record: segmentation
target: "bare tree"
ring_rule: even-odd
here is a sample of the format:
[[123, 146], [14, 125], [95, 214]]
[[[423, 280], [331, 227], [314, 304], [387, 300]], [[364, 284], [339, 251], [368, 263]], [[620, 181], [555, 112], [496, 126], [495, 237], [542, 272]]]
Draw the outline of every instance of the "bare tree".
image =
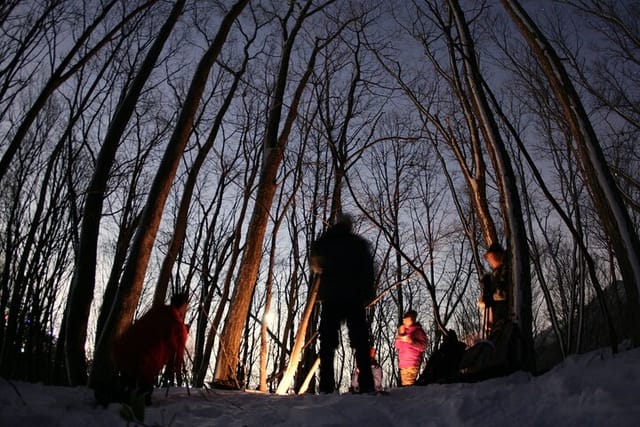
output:
[[233, 80], [216, 115], [210, 132], [204, 144], [199, 150], [197, 155], [189, 170], [187, 180], [185, 184], [175, 222], [175, 230], [165, 256], [154, 293], [153, 306], [163, 305], [171, 272], [179, 249], [183, 242], [187, 223], [186, 219], [188, 215], [190, 204], [199, 173], [218, 136], [224, 117], [237, 94], [237, 90], [241, 80], [245, 73], [250, 56], [250, 49], [261, 26], [257, 21], [252, 34], [245, 35], [246, 41], [243, 51], [244, 57], [237, 71], [232, 70]]
[[284, 105], [283, 101], [289, 73], [291, 55], [298, 35], [305, 21], [335, 1], [331, 0], [313, 8], [313, 1], [307, 1], [299, 11], [291, 29], [287, 28], [295, 10], [295, 2], [291, 2], [288, 10], [281, 22], [284, 42], [270, 109], [266, 124], [266, 130], [264, 138], [264, 158], [257, 189], [255, 204], [248, 227], [246, 245], [231, 302], [231, 310], [229, 310], [221, 338], [215, 373], [215, 382], [228, 387], [237, 387], [236, 370], [241, 338], [259, 270], [262, 247], [270, 210], [277, 186], [276, 179], [293, 124], [298, 114], [298, 105], [314, 66], [321, 42], [317, 41], [306, 67], [305, 71], [293, 94], [288, 113], [281, 132], [279, 134], [280, 120]]
[[[4, 119], [17, 97], [27, 89], [33, 81], [33, 70], [42, 59], [43, 51], [37, 48], [43, 43], [43, 38], [55, 28], [62, 25], [65, 12], [64, 1], [53, 1], [47, 2], [39, 7], [32, 5], [20, 5], [20, 1], [4, 2], [0, 10], [0, 21], [4, 32], [13, 35], [9, 37], [3, 37], [0, 49], [0, 57], [2, 61], [0, 67], [0, 119]], [[28, 15], [26, 19], [21, 16], [23, 14]], [[22, 10], [27, 8], [31, 10]]]
[[90, 381], [92, 387], [99, 387], [110, 382], [113, 369], [109, 354], [114, 338], [121, 334], [123, 330], [131, 324], [141, 291], [145, 273], [166, 200], [179, 163], [190, 134], [194, 117], [204, 90], [209, 73], [219, 54], [235, 20], [240, 14], [249, 0], [239, 0], [231, 8], [222, 20], [215, 38], [201, 59], [192, 79], [187, 96], [187, 100], [183, 105], [177, 120], [176, 126], [170, 139], [154, 180], [137, 230], [133, 240], [120, 282], [119, 290], [113, 305], [102, 309], [110, 313], [105, 328], [96, 344], [94, 364]]
[[568, 123], [575, 143], [575, 154], [578, 159], [581, 171], [590, 191], [598, 215], [609, 237], [617, 258], [620, 270], [635, 318], [634, 341], [640, 341], [640, 285], [640, 241], [609, 169], [597, 136], [585, 111], [581, 100], [562, 63], [555, 50], [518, 2], [514, 0], [502, 0], [501, 3], [524, 37], [541, 66]]
[[[473, 109], [481, 125], [481, 129], [496, 176], [501, 203], [501, 210], [505, 227], [505, 237], [509, 259], [508, 266], [510, 270], [512, 291], [510, 297], [509, 306], [515, 321], [519, 324], [523, 336], [524, 350], [524, 368], [533, 372], [535, 368], [535, 360], [532, 329], [532, 300], [528, 245], [519, 194], [511, 162], [487, 96], [482, 86], [482, 79], [468, 25], [458, 1], [449, 1], [461, 45], [466, 83], [472, 99]], [[488, 245], [494, 242], [488, 241]]]
[[86, 384], [87, 378], [86, 356], [84, 352], [90, 309], [94, 294], [97, 246], [103, 203], [107, 189], [107, 183], [121, 138], [134, 110], [143, 88], [156, 63], [165, 43], [182, 12], [185, 1], [177, 1], [141, 65], [139, 70], [117, 108], [100, 149], [92, 179], [87, 189], [83, 211], [76, 267], [70, 288], [65, 319], [62, 321], [66, 325], [64, 342], [66, 359], [67, 379], [71, 385]]
[[[260, 158], [258, 151], [249, 141], [253, 141], [253, 135], [250, 134], [252, 116], [251, 111], [247, 111], [246, 118], [247, 122], [236, 151], [232, 156], [234, 160], [230, 162], [223, 160], [223, 168], [220, 179], [221, 185], [226, 186], [239, 179], [236, 175], [242, 175], [242, 190], [239, 196], [239, 200], [234, 203], [236, 214], [233, 223], [229, 225], [230, 230], [227, 234], [217, 237], [221, 246], [217, 251], [215, 258], [216, 268], [206, 279], [207, 286], [202, 288], [201, 306], [198, 315], [196, 338], [196, 349], [194, 357], [194, 383], [197, 387], [202, 385], [207, 374], [213, 348], [215, 342], [218, 337], [220, 324], [229, 302], [232, 281], [241, 256], [243, 243], [241, 237], [241, 233], [254, 192]], [[212, 303], [216, 295], [219, 295], [219, 304], [212, 319], [208, 319]], [[235, 172], [233, 168], [244, 168], [244, 173]], [[222, 275], [225, 268], [227, 273]], [[239, 154], [244, 150], [244, 155]], [[220, 280], [222, 285], [217, 285]]]
[[4, 179], [12, 159], [26, 136], [30, 128], [54, 91], [70, 77], [86, 64], [117, 34], [122, 31], [123, 27], [140, 13], [154, 4], [158, 0], [150, 0], [134, 9], [111, 29], [93, 46], [74, 63], [71, 61], [85, 48], [87, 43], [94, 32], [107, 17], [112, 9], [119, 1], [111, 0], [100, 11], [75, 42], [58, 66], [53, 69], [51, 74], [38, 96], [23, 119], [0, 159], [0, 182]]
[[62, 111], [56, 103], [48, 106], [43, 116], [38, 119], [31, 135], [32, 149], [18, 153], [18, 166], [13, 176], [15, 183], [7, 189], [13, 200], [6, 226], [6, 244], [1, 287], [3, 294], [0, 303], [7, 316], [0, 326], [1, 333], [0, 370], [5, 377], [36, 379], [31, 369], [44, 368], [40, 366], [39, 342], [45, 337], [47, 325], [52, 319], [46, 317], [45, 307], [52, 303], [55, 280], [62, 276], [67, 267], [66, 260], [71, 249], [71, 233], [67, 233], [68, 222], [63, 220], [66, 210], [67, 200], [65, 192], [67, 188], [64, 177], [66, 165], [63, 161], [71, 124], [67, 126], [52, 148], [46, 143], [48, 132], [62, 116]]

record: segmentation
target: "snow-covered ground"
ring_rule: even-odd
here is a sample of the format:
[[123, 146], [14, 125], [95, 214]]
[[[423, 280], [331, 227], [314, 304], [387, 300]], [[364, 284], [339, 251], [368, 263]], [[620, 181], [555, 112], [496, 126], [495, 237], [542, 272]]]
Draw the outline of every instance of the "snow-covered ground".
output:
[[[544, 375], [533, 378], [522, 372], [507, 377], [474, 384], [435, 385], [390, 390], [389, 395], [354, 395], [350, 394], [283, 396], [246, 392], [176, 388], [154, 391], [152, 406], [146, 408], [144, 425], [163, 426], [270, 426], [279, 425], [302, 426], [516, 426], [640, 426], [640, 348], [612, 355], [606, 349], [571, 358]], [[29, 426], [111, 426], [128, 425], [120, 416], [121, 405], [111, 405], [107, 408], [96, 407], [90, 390], [82, 387], [74, 388], [56, 387], [0, 380], [0, 426], [10, 427]]]

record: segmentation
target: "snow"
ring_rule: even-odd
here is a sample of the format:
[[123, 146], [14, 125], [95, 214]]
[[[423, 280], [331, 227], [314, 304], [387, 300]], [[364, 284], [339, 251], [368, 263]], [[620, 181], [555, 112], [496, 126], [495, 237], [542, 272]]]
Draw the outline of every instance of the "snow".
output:
[[[375, 426], [509, 426], [596, 426], [640, 426], [640, 347], [613, 355], [605, 349], [569, 358], [546, 374], [536, 377], [520, 372], [507, 377], [471, 384], [432, 385], [393, 389], [386, 395], [357, 395], [347, 394], [287, 396], [249, 392], [178, 388], [154, 390], [152, 405], [146, 408], [144, 425], [163, 426], [341, 426], [352, 425]], [[120, 416], [121, 405], [113, 404], [106, 408], [95, 405], [91, 391], [83, 387], [69, 388], [0, 380], [0, 426], [123, 426], [128, 424]]]

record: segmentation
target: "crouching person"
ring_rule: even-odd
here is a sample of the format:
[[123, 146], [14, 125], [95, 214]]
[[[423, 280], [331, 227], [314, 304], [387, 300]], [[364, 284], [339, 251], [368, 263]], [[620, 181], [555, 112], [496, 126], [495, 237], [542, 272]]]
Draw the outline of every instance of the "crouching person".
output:
[[432, 353], [428, 360], [425, 369], [415, 384], [426, 385], [434, 383], [448, 383], [458, 381], [459, 369], [460, 363], [465, 352], [466, 345], [458, 340], [456, 332], [450, 329], [443, 337], [443, 341], [438, 349]]
[[188, 333], [184, 321], [188, 304], [188, 296], [185, 292], [173, 296], [169, 305], [152, 308], [133, 324], [115, 341], [113, 351], [113, 358], [116, 369], [120, 375], [120, 380], [124, 399], [132, 399], [134, 394], [138, 396], [143, 395], [146, 405], [151, 404], [151, 394], [157, 377], [165, 365], [167, 374], [171, 380], [176, 375], [180, 384], [182, 380], [182, 365], [185, 346]]

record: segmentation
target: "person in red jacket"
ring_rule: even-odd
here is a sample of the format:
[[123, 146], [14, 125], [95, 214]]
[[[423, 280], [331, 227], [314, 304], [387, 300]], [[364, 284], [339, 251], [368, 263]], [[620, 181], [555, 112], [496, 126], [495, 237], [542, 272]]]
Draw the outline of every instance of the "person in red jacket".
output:
[[188, 294], [182, 293], [173, 296], [170, 305], [166, 305], [152, 308], [126, 330], [114, 343], [113, 356], [114, 364], [120, 375], [124, 397], [134, 391], [145, 396], [145, 403], [149, 404], [151, 395], [156, 378], [166, 364], [168, 378], [173, 379], [175, 374], [181, 383], [182, 365], [185, 346], [188, 333], [184, 321], [188, 304]]
[[395, 348], [397, 349], [401, 383], [402, 386], [409, 386], [414, 384], [418, 375], [422, 361], [423, 355], [427, 346], [427, 337], [422, 327], [416, 320], [417, 314], [415, 310], [409, 310], [403, 315], [402, 323], [399, 327], [397, 336], [395, 342]]

